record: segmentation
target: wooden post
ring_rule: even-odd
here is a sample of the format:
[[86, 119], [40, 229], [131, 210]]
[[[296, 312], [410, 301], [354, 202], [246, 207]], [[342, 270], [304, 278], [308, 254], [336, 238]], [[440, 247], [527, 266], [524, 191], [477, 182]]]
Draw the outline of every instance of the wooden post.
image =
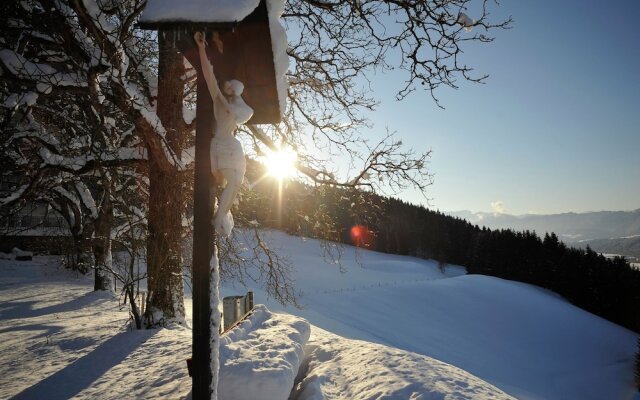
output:
[[211, 224], [213, 211], [211, 193], [217, 192], [217, 183], [212, 179], [209, 154], [215, 123], [212, 100], [202, 73], [198, 51], [193, 40], [194, 31], [219, 32], [225, 45], [224, 55], [217, 52], [216, 48], [207, 47], [207, 53], [215, 52], [214, 65], [218, 82], [239, 78], [245, 85], [244, 99], [255, 111], [249, 123], [279, 123], [280, 115], [267, 10], [265, 1], [240, 24], [236, 22], [195, 24], [188, 22], [148, 22], [139, 25], [145, 29], [177, 29], [178, 35], [173, 37], [176, 46], [198, 72], [197, 87], [196, 126], [193, 206], [193, 255], [192, 259], [193, 317], [193, 336], [191, 368], [193, 381], [192, 398], [196, 400], [210, 400], [213, 388], [212, 383], [211, 357], [212, 329], [219, 330], [220, 326], [212, 326], [212, 312], [220, 312], [211, 308], [210, 289], [211, 285], [210, 262], [214, 251], [215, 234]]
[[224, 54], [218, 53], [215, 49], [207, 48], [207, 52], [216, 52], [213, 63], [218, 82], [236, 78], [245, 84], [244, 100], [255, 110], [249, 124], [279, 123], [281, 118], [276, 76], [267, 5], [265, 0], [261, 0], [257, 7], [238, 20], [228, 21], [191, 21], [180, 18], [175, 19], [174, 10], [194, 2], [185, 0], [163, 10], [146, 5], [138, 26], [143, 29], [158, 30], [176, 30], [178, 34], [171, 39], [198, 72], [197, 89], [196, 124], [193, 209], [193, 255], [192, 259], [193, 299], [193, 336], [191, 368], [193, 380], [192, 399], [197, 400], [210, 400], [212, 392], [211, 349], [212, 329], [220, 330], [218, 326], [212, 326], [212, 313], [211, 306], [210, 289], [211, 283], [210, 262], [214, 248], [215, 236], [211, 223], [212, 219], [211, 191], [217, 192], [217, 186], [211, 177], [209, 156], [210, 144], [215, 123], [212, 100], [201, 71], [198, 50], [193, 40], [194, 31], [219, 32], [224, 45]]
[[254, 295], [253, 291], [248, 291], [246, 295], [245, 296], [245, 313], [251, 311], [254, 307]]
[[212, 99], [198, 64], [194, 64], [198, 72], [197, 85], [196, 125], [194, 180], [194, 205], [192, 274], [193, 280], [193, 338], [192, 347], [193, 369], [193, 378], [192, 400], [210, 400], [212, 379], [211, 366], [211, 348], [210, 344], [212, 311], [219, 312], [211, 309], [210, 288], [210, 261], [213, 253], [215, 234], [211, 224], [213, 211], [211, 204], [211, 171], [209, 154], [210, 150], [210, 143], [215, 122]]

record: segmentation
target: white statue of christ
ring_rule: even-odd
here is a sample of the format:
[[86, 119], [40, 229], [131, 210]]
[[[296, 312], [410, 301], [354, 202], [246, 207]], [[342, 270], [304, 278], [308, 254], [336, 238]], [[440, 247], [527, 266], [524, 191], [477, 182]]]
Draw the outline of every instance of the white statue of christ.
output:
[[[253, 110], [244, 101], [241, 96], [244, 86], [240, 81], [235, 80], [225, 81], [222, 86], [222, 91], [218, 84], [212, 66], [206, 54], [205, 48], [207, 44], [203, 33], [197, 32], [194, 37], [199, 49], [202, 72], [213, 101], [213, 108], [216, 124], [210, 148], [211, 172], [218, 177], [222, 176], [227, 183], [220, 197], [218, 206], [213, 222], [216, 232], [224, 236], [229, 236], [233, 228], [233, 217], [230, 210], [243, 182], [246, 166], [245, 155], [240, 141], [235, 137], [234, 132], [238, 126], [247, 122], [253, 114]], [[215, 32], [213, 39], [219, 50], [222, 54], [222, 43]]]

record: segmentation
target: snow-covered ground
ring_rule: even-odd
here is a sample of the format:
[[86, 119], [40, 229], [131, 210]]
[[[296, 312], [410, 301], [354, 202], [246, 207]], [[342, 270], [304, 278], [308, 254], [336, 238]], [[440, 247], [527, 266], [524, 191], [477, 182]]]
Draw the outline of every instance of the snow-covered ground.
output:
[[110, 294], [93, 292], [91, 279], [60, 269], [56, 259], [49, 257], [35, 257], [34, 261], [0, 261], [0, 399], [65, 399], [73, 397], [91, 399], [160, 398], [176, 398], [191, 390], [184, 361], [190, 352], [190, 332], [183, 328], [141, 331], [128, 331], [126, 325], [128, 313], [119, 309], [117, 300]]
[[502, 391], [461, 369], [426, 356], [370, 342], [347, 339], [314, 327], [312, 337], [306, 348], [305, 369], [301, 370], [300, 380], [291, 397], [300, 400], [343, 399], [448, 399], [514, 399]]
[[[265, 307], [221, 341], [221, 398], [256, 398], [287, 398], [300, 363], [300, 370], [291, 399], [439, 399], [517, 398], [530, 399], [633, 399], [632, 368], [636, 334], [574, 307], [552, 293], [531, 286], [484, 276], [466, 276], [461, 267], [449, 267], [441, 274], [435, 262], [358, 250], [357, 263], [353, 248], [346, 247], [343, 259], [346, 272], [324, 260], [316, 241], [290, 237], [273, 231], [269, 240], [287, 254], [297, 269], [293, 276], [302, 292], [303, 310], [282, 307], [254, 288], [257, 303], [266, 303], [269, 309], [297, 315], [308, 320], [269, 312]], [[53, 258], [37, 257], [32, 261], [0, 260], [0, 398], [32, 399], [99, 398], [189, 398], [191, 387], [185, 364], [190, 352], [190, 329], [180, 327], [147, 331], [130, 331], [126, 325], [127, 315], [110, 295], [92, 292], [92, 280], [60, 269]], [[241, 294], [245, 289], [226, 285], [223, 294]]]
[[[317, 241], [290, 237], [278, 231], [266, 235], [274, 247], [282, 249], [297, 268], [293, 276], [297, 287], [303, 291], [302, 310], [281, 306], [256, 289], [256, 302], [266, 304], [271, 310], [287, 312], [304, 317], [314, 326], [348, 338], [369, 341], [431, 357], [464, 370], [518, 398], [529, 399], [630, 399], [633, 395], [633, 358], [636, 347], [636, 334], [571, 305], [555, 294], [535, 286], [479, 275], [465, 275], [462, 267], [448, 266], [442, 274], [435, 261], [385, 254], [347, 247], [342, 258], [344, 273], [336, 266], [325, 262]], [[243, 289], [223, 288], [223, 295], [241, 294]]]

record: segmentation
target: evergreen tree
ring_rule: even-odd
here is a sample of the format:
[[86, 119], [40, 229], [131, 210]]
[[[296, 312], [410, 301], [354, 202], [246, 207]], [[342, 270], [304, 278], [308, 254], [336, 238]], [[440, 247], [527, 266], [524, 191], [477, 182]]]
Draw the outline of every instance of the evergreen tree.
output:
[[635, 367], [635, 382], [639, 392], [640, 392], [640, 336], [638, 339], [638, 350], [636, 354]]

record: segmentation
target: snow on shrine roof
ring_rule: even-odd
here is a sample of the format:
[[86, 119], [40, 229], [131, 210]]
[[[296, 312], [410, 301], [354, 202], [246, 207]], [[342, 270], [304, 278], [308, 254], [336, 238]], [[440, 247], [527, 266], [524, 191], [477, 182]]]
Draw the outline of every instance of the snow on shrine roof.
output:
[[284, 115], [286, 107], [286, 103], [288, 88], [288, 82], [286, 76], [289, 64], [289, 60], [287, 52], [287, 47], [288, 43], [285, 29], [280, 22], [280, 18], [284, 11], [285, 4], [285, 0], [267, 0], [267, 4], [269, 19], [270, 31], [276, 78], [280, 116]]
[[148, 0], [140, 19], [140, 23], [147, 24], [165, 22], [185, 22], [208, 23], [230, 23], [240, 21], [248, 16], [259, 4], [261, 0], [184, 0], [180, 1], [172, 0]]
[[[172, 25], [192, 24], [219, 24], [224, 25], [240, 22], [250, 15], [259, 5], [262, 0], [185, 0], [181, 1], [171, 0], [148, 0], [138, 24], [147, 28], [157, 29], [163, 26], [168, 27]], [[287, 51], [287, 41], [286, 32], [279, 19], [284, 12], [285, 0], [266, 0], [272, 47], [280, 115], [282, 116], [286, 108], [286, 103], [288, 83], [286, 78], [289, 62]]]

